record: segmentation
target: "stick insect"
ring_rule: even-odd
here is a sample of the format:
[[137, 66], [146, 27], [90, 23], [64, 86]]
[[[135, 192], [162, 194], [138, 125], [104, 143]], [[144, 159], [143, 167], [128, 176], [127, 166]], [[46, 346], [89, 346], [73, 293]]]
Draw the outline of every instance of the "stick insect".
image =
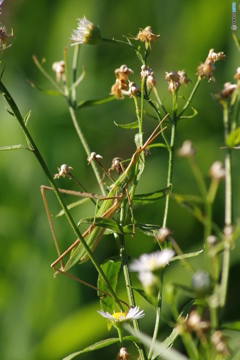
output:
[[[131, 207], [131, 201], [128, 188], [133, 184], [135, 178], [136, 170], [141, 154], [152, 142], [160, 133], [166, 129], [166, 127], [159, 129], [167, 116], [165, 116], [144, 144], [144, 145], [138, 148], [133, 155], [127, 167], [122, 172], [116, 181], [112, 185], [108, 194], [106, 197], [100, 195], [90, 194], [85, 192], [81, 192], [62, 189], [58, 189], [62, 193], [95, 199], [103, 200], [102, 204], [96, 213], [96, 218], [112, 219], [115, 214], [119, 209], [124, 200], [127, 198]], [[86, 251], [81, 242], [78, 238], [66, 251], [61, 254], [55, 232], [52, 222], [45, 194], [45, 190], [53, 190], [50, 186], [41, 186], [41, 191], [49, 222], [58, 255], [58, 258], [50, 266], [58, 273], [62, 273], [88, 286], [88, 284], [81, 280], [74, 277], [66, 272], [77, 263], [87, 262], [88, 258]], [[98, 226], [94, 223], [89, 226], [89, 227], [82, 235], [91, 250], [94, 251], [94, 250], [101, 239], [106, 229]], [[64, 264], [63, 260], [69, 253], [70, 255], [65, 265]], [[94, 287], [90, 285], [90, 287], [96, 288]]]

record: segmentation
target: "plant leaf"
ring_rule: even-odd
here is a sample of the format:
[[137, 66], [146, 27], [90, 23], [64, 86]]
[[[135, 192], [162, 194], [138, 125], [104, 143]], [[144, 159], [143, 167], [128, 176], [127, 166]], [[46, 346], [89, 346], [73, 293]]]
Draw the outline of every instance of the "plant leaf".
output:
[[28, 80], [28, 82], [31, 86], [31, 87], [40, 91], [48, 95], [53, 96], [64, 96], [64, 93], [57, 90], [49, 89], [44, 89], [40, 87], [36, 84], [31, 81]]
[[[67, 205], [68, 210], [70, 210], [75, 207], [80, 206], [80, 205], [89, 201], [90, 201], [90, 198], [84, 198]], [[58, 217], [59, 217], [65, 214], [63, 210], [62, 210], [55, 216]]]
[[134, 203], [137, 203], [143, 205], [151, 203], [159, 200], [169, 194], [171, 190], [171, 187], [169, 187], [149, 193], [145, 194], [140, 194], [134, 195], [133, 200]]
[[153, 143], [155, 144], [151, 144], [147, 146], [147, 149], [159, 147], [162, 147], [167, 148], [166, 144], [162, 143]]
[[155, 308], [156, 308], [158, 304], [157, 299], [151, 296], [150, 296], [142, 289], [134, 287], [131, 288], [138, 293], [151, 305]]
[[184, 115], [180, 116], [180, 119], [190, 119], [195, 117], [198, 113], [198, 112], [195, 108], [191, 107], [192, 111], [193, 109], [193, 114], [188, 116], [186, 115]]
[[234, 321], [236, 322], [226, 323], [221, 326], [222, 329], [226, 329], [231, 330], [240, 331], [240, 321]]
[[24, 120], [24, 122], [27, 127], [27, 125], [31, 115], [31, 110], [25, 115]]
[[[174, 349], [167, 347], [164, 343], [159, 341], [155, 341], [153, 345], [154, 352], [154, 356], [161, 356], [161, 359], [170, 360], [188, 360], [187, 357], [186, 357]], [[124, 328], [129, 332], [136, 337], [145, 345], [149, 348], [151, 347], [152, 343], [152, 338], [142, 332], [137, 332], [130, 326], [125, 324]]]
[[[143, 224], [137, 223], [136, 222], [135, 227], [144, 233], [145, 235], [149, 236], [153, 237], [152, 236], [156, 237], [161, 227], [160, 225], [150, 224]], [[129, 224], [123, 227], [123, 232], [126, 234], [132, 234], [133, 230], [133, 225], [131, 224]]]
[[238, 127], [229, 134], [226, 140], [226, 143], [228, 147], [232, 148], [240, 143], [240, 127]]
[[102, 99], [92, 100], [83, 100], [78, 103], [77, 108], [78, 109], [84, 107], [93, 106], [102, 105], [111, 101], [115, 100], [117, 99], [113, 96], [110, 96]]
[[[121, 262], [119, 257], [115, 258], [112, 258], [108, 260], [106, 260], [102, 265], [101, 263], [101, 267], [105, 274], [113, 290], [116, 291], [118, 280], [119, 273], [121, 268]], [[109, 296], [108, 296], [100, 298], [100, 301], [101, 307], [105, 312], [109, 312], [110, 314], [114, 313], [115, 309], [115, 302], [113, 298]], [[108, 289], [106, 285], [101, 276], [99, 276], [98, 279], [98, 288], [103, 291], [108, 292]], [[99, 292], [98, 291], [98, 295], [101, 297], [103, 293]]]
[[[104, 347], [111, 346], [111, 345], [119, 343], [119, 338], [110, 338], [98, 342], [82, 350], [69, 355], [62, 360], [70, 360], [77, 356], [82, 354], [104, 348]], [[139, 342], [138, 341], [138, 339], [136, 337], [132, 336], [125, 336], [124, 338], [123, 336], [123, 341]]]
[[20, 144], [19, 145], [15, 145], [7, 146], [0, 147], [0, 151], [4, 151], [15, 150], [23, 149], [31, 151], [33, 150], [28, 147], [28, 146]]
[[[139, 157], [138, 166], [138, 170], [136, 179], [137, 183], [140, 179], [142, 173], [143, 173], [145, 165], [145, 159], [144, 152], [141, 152], [141, 155]], [[134, 140], [137, 147], [138, 148], [140, 148], [143, 144], [143, 133], [137, 133], [135, 136]]]
[[107, 219], [102, 217], [97, 217], [93, 218], [88, 217], [81, 219], [78, 224], [79, 227], [82, 224], [93, 224], [96, 226], [97, 226], [109, 229], [116, 233], [122, 233], [122, 232], [119, 226], [115, 221], [111, 219]]
[[119, 124], [114, 121], [114, 123], [115, 125], [124, 129], [137, 129], [138, 127], [138, 122], [136, 121], [131, 123], [125, 124]]
[[236, 46], [238, 50], [239, 52], [240, 50], [240, 42], [238, 38], [234, 32], [233, 31], [232, 35]]
[[189, 253], [188, 253], [180, 255], [174, 256], [170, 261], [170, 262], [178, 260], [182, 260], [183, 259], [195, 257], [201, 254], [204, 250], [203, 249], [201, 250], [195, 252]]

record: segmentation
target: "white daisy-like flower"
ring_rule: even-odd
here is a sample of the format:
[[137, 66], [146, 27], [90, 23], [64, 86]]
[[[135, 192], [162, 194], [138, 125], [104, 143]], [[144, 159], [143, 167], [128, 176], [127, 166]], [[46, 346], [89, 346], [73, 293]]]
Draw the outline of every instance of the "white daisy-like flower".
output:
[[100, 29], [91, 22], [85, 17], [78, 19], [78, 25], [77, 30], [73, 30], [73, 31], [72, 35], [70, 39], [74, 42], [70, 45], [86, 44], [90, 44], [95, 45], [101, 38], [101, 34]]
[[156, 285], [157, 283], [157, 279], [155, 275], [154, 276], [152, 272], [147, 272], [143, 271], [145, 272], [140, 272], [138, 275], [138, 277], [144, 288], [147, 287], [151, 287]]
[[110, 321], [114, 322], [115, 323], [119, 323], [126, 322], [130, 321], [137, 320], [145, 316], [144, 310], [139, 310], [141, 309], [137, 306], [133, 308], [132, 308], [127, 312], [118, 312], [114, 313], [111, 315], [110, 313], [102, 311], [103, 310], [98, 311], [99, 314]]
[[141, 255], [139, 259], [133, 261], [130, 265], [130, 270], [132, 271], [141, 273], [142, 272], [150, 272], [163, 268], [167, 265], [174, 255], [174, 251], [167, 248], [164, 250], [149, 254], [145, 254]]

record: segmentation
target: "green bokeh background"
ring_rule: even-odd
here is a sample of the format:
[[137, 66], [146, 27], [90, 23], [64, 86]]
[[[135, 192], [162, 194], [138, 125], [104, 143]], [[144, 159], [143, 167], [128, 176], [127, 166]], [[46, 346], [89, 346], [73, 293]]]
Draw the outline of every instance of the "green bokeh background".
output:
[[[233, 42], [231, 27], [231, 2], [214, 0], [190, 1], [160, 1], [60, 0], [4, 0], [0, 21], [9, 29], [15, 29], [11, 47], [4, 52], [1, 63], [5, 65], [4, 81], [20, 108], [23, 115], [32, 110], [29, 128], [52, 173], [63, 163], [73, 166], [75, 174], [91, 192], [99, 192], [91, 168], [87, 165], [86, 156], [74, 130], [66, 104], [61, 98], [48, 96], [31, 88], [26, 80], [31, 80], [46, 88], [50, 86], [33, 64], [32, 55], [46, 58], [45, 68], [54, 76], [51, 68], [52, 62], [63, 59], [63, 48], [70, 45], [69, 39], [72, 29], [76, 28], [76, 18], [85, 16], [99, 26], [104, 37], [120, 38], [124, 34], [136, 35], [139, 29], [151, 24], [154, 32], [162, 35], [153, 48], [149, 61], [158, 81], [158, 90], [167, 108], [171, 110], [171, 99], [165, 79], [165, 71], [185, 69], [192, 82], [188, 88], [181, 89], [181, 95], [188, 96], [196, 80], [196, 69], [199, 63], [205, 60], [209, 50], [224, 51], [227, 56], [226, 61], [217, 63], [216, 83], [202, 82], [192, 105], [198, 110], [197, 118], [180, 121], [177, 131], [176, 148], [186, 139], [192, 139], [197, 149], [197, 158], [208, 184], [208, 170], [214, 160], [223, 160], [223, 132], [221, 108], [212, 100], [211, 95], [221, 89], [225, 81], [234, 81], [233, 77], [240, 62], [240, 56]], [[0, 237], [1, 241], [0, 286], [0, 358], [8, 360], [57, 359], [109, 336], [105, 321], [95, 312], [100, 308], [94, 292], [60, 275], [55, 280], [50, 265], [56, 256], [39, 188], [41, 184], [47, 184], [47, 180], [33, 155], [25, 151], [0, 152]], [[84, 109], [79, 114], [79, 121], [92, 149], [103, 155], [105, 166], [109, 167], [112, 157], [129, 158], [134, 150], [133, 131], [117, 128], [113, 122], [123, 123], [135, 121], [133, 100], [111, 102], [101, 107]], [[131, 50], [120, 46], [103, 43], [97, 46], [85, 46], [81, 48], [80, 67], [86, 68], [86, 77], [79, 87], [79, 100], [107, 97], [115, 80], [114, 69], [125, 63], [136, 72], [132, 79], [139, 83], [140, 64]], [[172, 202], [167, 226], [174, 230], [174, 236], [184, 251], [202, 248], [203, 232], [202, 226], [187, 212]], [[139, 192], [147, 192], [159, 189], [166, 185], [167, 158], [166, 150], [153, 150], [146, 163], [146, 170], [139, 186]], [[228, 301], [225, 317], [228, 321], [240, 318], [238, 285], [239, 263], [240, 257], [237, 245], [232, 256]], [[0, 146], [24, 143], [25, 138], [15, 119], [6, 112], [4, 99], [0, 99], [0, 115], [1, 119]], [[176, 159], [174, 171], [174, 191], [178, 193], [199, 193], [187, 161]], [[155, 242], [138, 233], [134, 238], [128, 237], [127, 244], [130, 256], [136, 257], [143, 252], [150, 252], [157, 248]], [[135, 215], [138, 220], [161, 225], [164, 205], [163, 201], [153, 206], [135, 209]], [[240, 216], [239, 153], [235, 151], [233, 158], [234, 219]], [[104, 237], [95, 252], [100, 261], [118, 253], [114, 238]], [[66, 249], [74, 239], [67, 222], [62, 219], [55, 222], [61, 248]], [[177, 264], [169, 267], [166, 273], [166, 281], [178, 281], [183, 284], [190, 284], [190, 277]], [[214, 221], [222, 227], [224, 215], [224, 183], [219, 190], [214, 208]], [[74, 274], [92, 283], [96, 283], [97, 276], [91, 264], [87, 263], [75, 269]], [[154, 313], [141, 299], [137, 298], [147, 315], [141, 323], [142, 329], [151, 335], [153, 329]], [[82, 358], [115, 358], [117, 346]], [[94, 209], [87, 205], [74, 212], [76, 220], [93, 214]], [[145, 136], [150, 133], [156, 124], [153, 119], [146, 117], [144, 125]], [[52, 215], [60, 209], [53, 194], [48, 195]], [[71, 187], [70, 181], [58, 180], [61, 187]], [[170, 331], [163, 324], [160, 340]], [[204, 267], [203, 259], [194, 261], [196, 266]], [[237, 9], [237, 23], [240, 29], [240, 13]], [[125, 298], [123, 286], [119, 285], [119, 290]], [[164, 306], [165, 318], [171, 317]], [[179, 304], [183, 304], [184, 299], [180, 297]]]

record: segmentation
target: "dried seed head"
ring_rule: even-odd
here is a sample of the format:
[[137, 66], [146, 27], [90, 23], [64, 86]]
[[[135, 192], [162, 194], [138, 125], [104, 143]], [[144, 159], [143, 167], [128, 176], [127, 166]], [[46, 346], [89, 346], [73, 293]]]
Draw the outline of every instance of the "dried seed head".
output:
[[14, 33], [13, 35], [13, 30], [12, 28], [11, 33], [8, 33], [5, 26], [1, 25], [0, 26], [0, 50], [4, 50], [10, 46], [12, 45], [8, 45], [8, 42], [9, 38], [13, 37]]
[[129, 96], [130, 98], [135, 96], [141, 92], [140, 88], [133, 82], [131, 82], [129, 83], [129, 87], [128, 91], [123, 90], [122, 93], [125, 95]]
[[147, 66], [146, 65], [142, 65], [141, 70], [141, 77], [142, 79], [146, 78], [146, 83], [148, 88], [152, 88], [152, 87], [156, 86], [156, 79], [155, 79], [153, 70], [151, 68], [147, 68]]
[[73, 41], [72, 46], [82, 44], [90, 44], [94, 45], [98, 43], [101, 39], [101, 34], [100, 29], [91, 22], [84, 17], [79, 19], [78, 20], [78, 25], [77, 30], [74, 30], [70, 39], [71, 40]]
[[163, 243], [169, 235], [173, 234], [172, 233], [168, 228], [164, 227], [163, 227], [161, 228], [160, 228], [157, 235], [157, 239], [161, 242]]
[[151, 26], [147, 26], [146, 28], [140, 30], [136, 38], [134, 39], [137, 40], [150, 44], [151, 41], [156, 42], [156, 39], [161, 36], [159, 35], [161, 34], [157, 35], [153, 34]]
[[116, 81], [113, 85], [111, 89], [111, 93], [110, 94], [115, 96], [117, 100], [118, 99], [122, 99], [124, 98], [124, 94], [129, 95], [128, 90], [129, 85], [129, 81], [128, 76], [133, 74], [133, 71], [125, 65], [122, 65], [121, 67], [115, 70]]
[[126, 65], [122, 65], [121, 67], [115, 70], [115, 74], [117, 78], [122, 79], [126, 81], [127, 81], [130, 74], [131, 76], [134, 72], [129, 68]]
[[178, 152], [177, 152], [180, 157], [191, 157], [195, 155], [196, 154], [196, 150], [191, 141], [190, 140], [186, 140], [182, 145], [182, 147], [178, 149]]
[[118, 157], [115, 157], [112, 161], [112, 166], [108, 169], [108, 173], [110, 176], [111, 171], [116, 170], [120, 175], [123, 172], [124, 168], [122, 164], [121, 165], [122, 159]]
[[187, 322], [187, 326], [191, 332], [192, 331], [197, 332], [197, 333], [202, 332], [206, 330], [210, 327], [210, 323], [201, 319], [201, 317], [196, 310], [192, 310], [190, 314]]
[[220, 99], [223, 98], [227, 99], [227, 98], [231, 97], [234, 92], [237, 88], [237, 85], [235, 84], [229, 83], [231, 82], [226, 82], [224, 85], [224, 86], [223, 90], [219, 93], [219, 97]]
[[236, 71], [236, 73], [234, 77], [235, 79], [239, 80], [240, 78], [240, 67], [238, 67]]
[[219, 330], [216, 330], [211, 337], [211, 341], [215, 347], [215, 348], [217, 352], [225, 355], [228, 356], [230, 355], [230, 350], [227, 344], [226, 338], [223, 333]]
[[217, 161], [213, 163], [209, 171], [211, 177], [216, 180], [220, 180], [224, 178], [225, 176], [225, 169], [222, 162], [218, 161]]
[[225, 56], [223, 52], [216, 53], [214, 50], [215, 49], [211, 49], [204, 63], [202, 63], [198, 66], [197, 70], [197, 74], [201, 80], [205, 77], [208, 78], [209, 81], [215, 81], [215, 79], [213, 76], [213, 72], [215, 69], [214, 63], [219, 60], [221, 59], [225, 59], [226, 56]]
[[58, 169], [58, 174], [56, 174], [54, 175], [54, 179], [57, 179], [61, 177], [65, 178], [65, 177], [70, 175], [71, 177], [71, 170], [73, 170], [73, 168], [72, 167], [67, 165], [68, 164], [64, 164], [59, 168]]
[[99, 159], [103, 159], [103, 157], [95, 152], [91, 152], [91, 153], [87, 159], [89, 165], [93, 160]]
[[216, 53], [214, 49], [210, 49], [209, 54], [208, 53], [207, 59], [214, 62], [214, 63], [219, 60], [222, 59], [220, 60], [224, 60], [226, 57], [224, 53], [222, 52]]
[[130, 356], [128, 353], [126, 348], [122, 347], [119, 352], [117, 356], [117, 360], [127, 360], [131, 357]]
[[191, 81], [187, 76], [187, 75], [184, 70], [176, 72], [175, 70], [169, 73], [167, 71], [165, 74], [165, 80], [169, 81], [168, 82], [168, 88], [169, 92], [173, 93], [177, 91], [182, 84], [187, 85]]
[[66, 61], [62, 60], [58, 62], [54, 62], [52, 66], [52, 70], [56, 72], [56, 79], [58, 83], [61, 79], [64, 81], [66, 80], [65, 73], [65, 62]]

